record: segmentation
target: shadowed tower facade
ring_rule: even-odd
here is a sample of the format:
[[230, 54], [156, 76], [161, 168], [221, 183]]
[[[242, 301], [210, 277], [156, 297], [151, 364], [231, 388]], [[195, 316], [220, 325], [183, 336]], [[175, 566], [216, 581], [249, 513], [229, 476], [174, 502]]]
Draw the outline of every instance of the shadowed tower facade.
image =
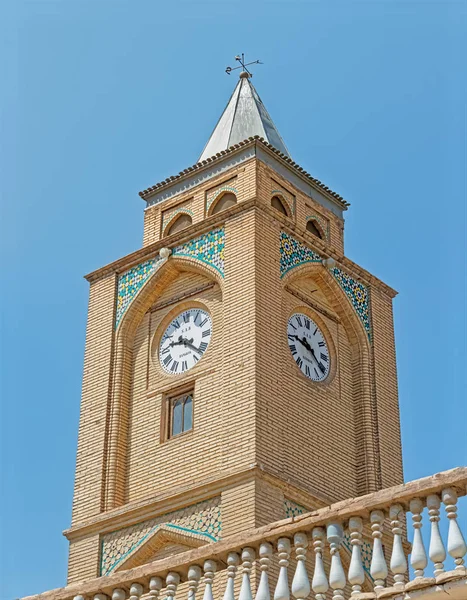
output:
[[295, 163], [247, 74], [243, 73], [197, 164], [139, 194], [146, 204], [142, 248], [88, 275], [90, 294], [72, 526], [65, 532], [70, 542], [69, 583], [126, 569], [311, 509], [403, 482], [392, 310], [393, 290], [344, 255], [344, 217], [349, 204]]

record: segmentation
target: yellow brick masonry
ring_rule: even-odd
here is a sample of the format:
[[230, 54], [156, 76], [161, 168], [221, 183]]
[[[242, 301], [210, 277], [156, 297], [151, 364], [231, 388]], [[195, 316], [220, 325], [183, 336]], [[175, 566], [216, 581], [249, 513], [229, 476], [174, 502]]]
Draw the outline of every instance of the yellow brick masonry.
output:
[[[85, 579], [98, 574], [100, 535], [221, 494], [223, 537], [285, 517], [283, 505], [285, 495], [312, 508], [402, 482], [392, 309], [394, 291], [343, 256], [343, 221], [296, 188], [256, 158], [145, 212], [144, 246], [151, 257], [163, 244], [172, 246], [221, 224], [225, 226], [225, 275], [223, 279], [206, 267], [186, 259], [170, 258], [135, 299], [116, 335], [113, 328], [117, 275], [146, 258], [144, 249], [89, 276], [91, 287], [72, 529], [65, 533], [70, 540], [69, 582]], [[175, 379], [162, 372], [157, 363], [157, 339], [174, 314], [191, 305], [204, 306], [213, 317], [213, 338], [206, 355], [193, 370]], [[323, 255], [336, 257], [350, 274], [371, 285], [373, 332], [372, 347], [349, 302], [329, 273], [319, 265], [301, 266], [280, 280], [279, 234], [283, 228]], [[329, 382], [315, 385], [303, 377], [292, 360], [284, 334], [288, 317], [295, 310], [305, 311], [323, 328], [329, 339], [333, 368]], [[160, 417], [166, 394], [182, 385], [195, 387], [194, 431], [168, 441], [160, 441]], [[206, 192], [234, 178], [239, 204], [213, 217], [206, 217]], [[161, 210], [169, 211], [188, 201], [194, 214], [192, 227], [161, 241]], [[290, 218], [278, 213], [270, 205], [273, 180], [296, 197], [296, 213]], [[316, 238], [305, 230], [310, 207], [330, 222], [330, 242]], [[189, 298], [176, 300], [189, 292]]]

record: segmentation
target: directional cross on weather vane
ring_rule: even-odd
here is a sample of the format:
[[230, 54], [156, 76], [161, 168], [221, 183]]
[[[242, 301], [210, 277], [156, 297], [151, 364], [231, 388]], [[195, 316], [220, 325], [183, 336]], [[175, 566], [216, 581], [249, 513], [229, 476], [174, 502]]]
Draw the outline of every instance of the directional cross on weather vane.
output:
[[254, 64], [263, 64], [262, 62], [258, 60], [250, 62], [251, 63], [245, 63], [245, 60], [243, 52], [240, 57], [238, 54], [235, 58], [236, 62], [237, 60], [240, 64], [241, 65], [233, 68], [229, 66], [226, 69], [226, 73], [230, 75], [231, 72], [238, 69], [242, 68], [245, 72], [249, 74], [250, 77], [252, 77], [252, 73], [247, 69], [247, 66]]

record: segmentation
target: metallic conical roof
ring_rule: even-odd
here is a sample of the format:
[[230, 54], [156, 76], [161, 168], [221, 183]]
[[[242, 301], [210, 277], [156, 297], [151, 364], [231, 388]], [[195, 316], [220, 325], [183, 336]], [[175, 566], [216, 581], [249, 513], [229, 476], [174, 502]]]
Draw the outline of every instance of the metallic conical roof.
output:
[[211, 157], [248, 138], [257, 135], [264, 139], [282, 153], [289, 157], [289, 152], [251, 81], [248, 73], [242, 72], [238, 83], [228, 103], [208, 141], [199, 159], [201, 161]]

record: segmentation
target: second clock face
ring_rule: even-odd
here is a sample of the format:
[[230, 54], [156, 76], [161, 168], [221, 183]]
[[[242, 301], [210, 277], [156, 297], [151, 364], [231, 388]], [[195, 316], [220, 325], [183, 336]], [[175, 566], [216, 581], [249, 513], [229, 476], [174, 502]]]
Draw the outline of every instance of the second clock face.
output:
[[159, 359], [162, 369], [170, 374], [181, 374], [194, 367], [204, 354], [207, 349], [211, 339], [212, 329], [212, 323], [210, 315], [205, 311], [197, 308], [193, 308], [185, 311], [176, 316], [169, 325], [162, 336], [159, 346]]
[[330, 369], [330, 359], [329, 352], [325, 338], [322, 332], [315, 322], [306, 315], [302, 313], [295, 313], [289, 319], [287, 329], [288, 344], [294, 360], [305, 376], [314, 381], [323, 381], [329, 375]]

